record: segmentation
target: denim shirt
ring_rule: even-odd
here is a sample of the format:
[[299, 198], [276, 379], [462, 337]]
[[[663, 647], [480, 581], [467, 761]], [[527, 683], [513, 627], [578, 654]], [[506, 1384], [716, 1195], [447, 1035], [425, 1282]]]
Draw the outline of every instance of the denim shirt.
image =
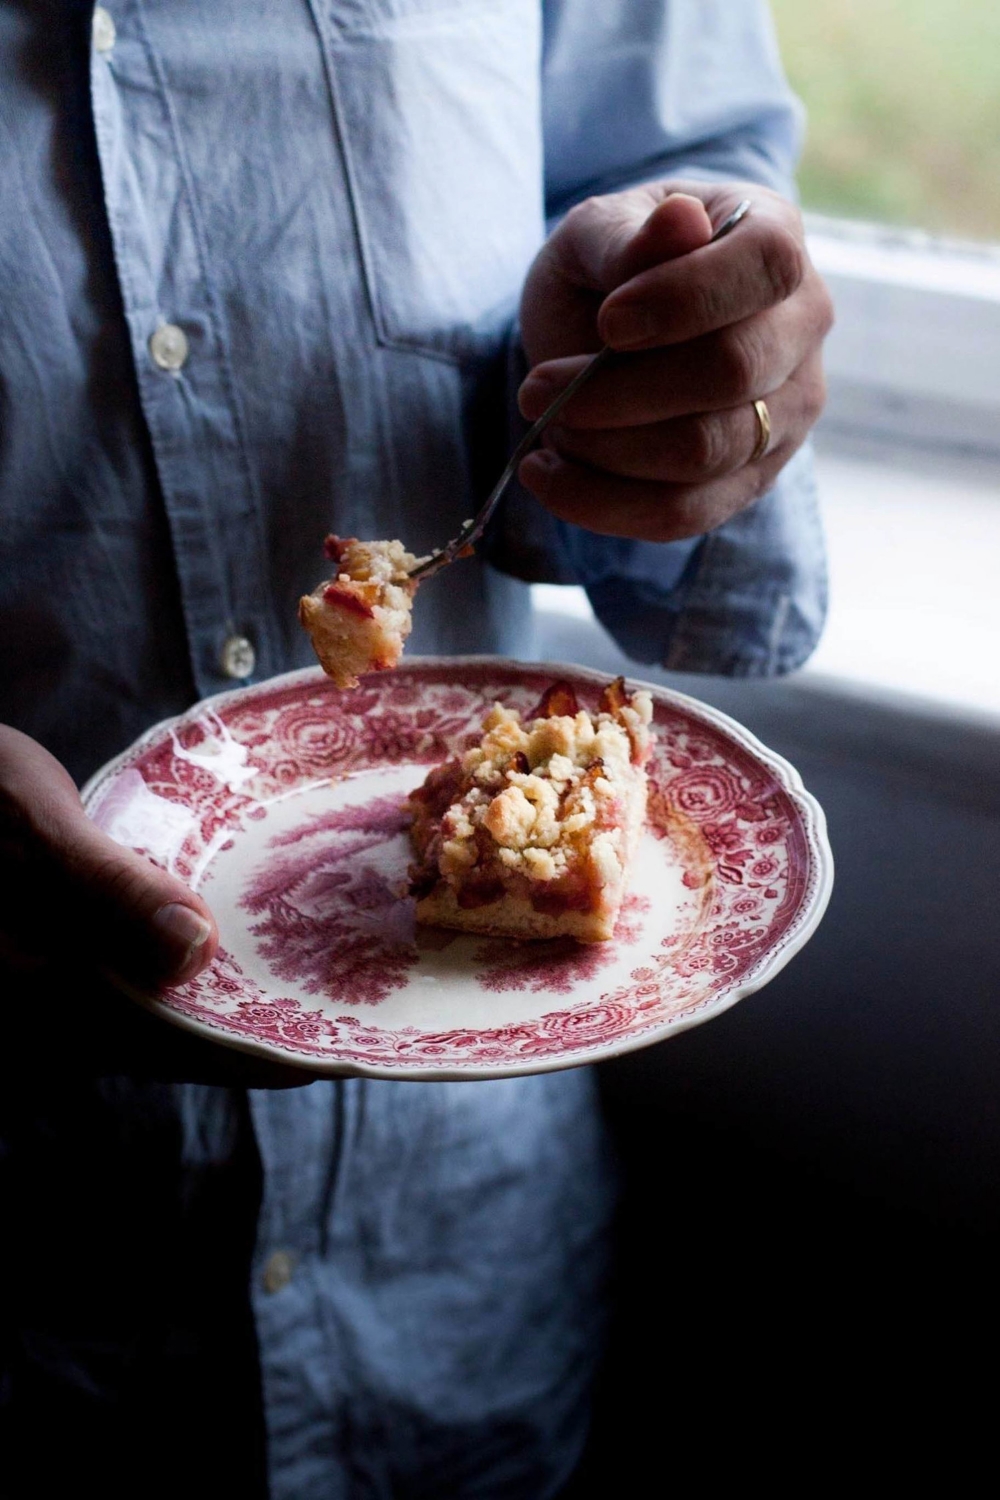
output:
[[[583, 196], [671, 175], [750, 178], [788, 191], [800, 126], [761, 0], [121, 0], [95, 11], [78, 0], [0, 0], [0, 718], [39, 738], [81, 778], [153, 722], [227, 686], [250, 659], [257, 679], [309, 661], [294, 605], [323, 575], [323, 533], [400, 537], [418, 553], [451, 536], [502, 467], [520, 361], [513, 325], [520, 285], [550, 222]], [[15, 1355], [4, 1388], [16, 1414], [58, 1412], [111, 1462], [131, 1424], [172, 1475], [215, 1446], [221, 1473], [235, 1474], [230, 1423], [251, 1476], [258, 1383], [273, 1497], [550, 1496], [579, 1451], [600, 1330], [613, 1185], [588, 1071], [470, 1085], [348, 1081], [271, 1094], [79, 1079], [68, 1093], [8, 1096], [3, 1189], [24, 1227]], [[798, 457], [762, 502], [703, 541], [665, 547], [598, 538], [553, 521], [525, 494], [512, 497], [488, 550], [421, 588], [412, 650], [531, 654], [528, 578], [583, 582], [600, 617], [635, 659], [695, 671], [768, 674], [795, 666], [815, 643], [823, 617], [823, 565], [807, 455]]]

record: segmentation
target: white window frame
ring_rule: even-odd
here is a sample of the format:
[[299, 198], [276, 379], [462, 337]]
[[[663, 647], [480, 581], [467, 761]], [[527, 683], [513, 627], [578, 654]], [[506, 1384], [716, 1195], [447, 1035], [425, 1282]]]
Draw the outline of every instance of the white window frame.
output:
[[807, 214], [806, 227], [810, 251], [833, 296], [838, 319], [826, 345], [825, 364], [830, 389], [822, 426], [826, 432], [1000, 455], [1000, 247], [941, 240], [929, 235]]

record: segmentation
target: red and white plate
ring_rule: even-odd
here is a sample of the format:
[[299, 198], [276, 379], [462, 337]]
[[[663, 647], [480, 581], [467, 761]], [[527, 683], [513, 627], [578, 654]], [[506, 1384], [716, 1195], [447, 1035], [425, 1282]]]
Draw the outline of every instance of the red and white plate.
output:
[[554, 679], [571, 681], [581, 705], [594, 709], [607, 677], [579, 667], [473, 658], [412, 659], [392, 673], [369, 677], [354, 692], [338, 692], [317, 667], [206, 700], [178, 719], [158, 725], [91, 779], [83, 793], [89, 814], [109, 835], [177, 874], [211, 903], [222, 939], [218, 958], [197, 980], [144, 1000], [158, 1015], [215, 1041], [321, 1074], [423, 1079], [498, 1077], [551, 1070], [611, 1058], [710, 1019], [771, 979], [816, 930], [834, 878], [823, 814], [794, 769], [727, 716], [684, 696], [653, 685], [654, 731], [649, 822], [615, 939], [605, 944], [500, 941], [416, 928], [405, 882], [410, 854], [402, 803], [434, 763], [467, 746], [494, 700], [527, 713]]

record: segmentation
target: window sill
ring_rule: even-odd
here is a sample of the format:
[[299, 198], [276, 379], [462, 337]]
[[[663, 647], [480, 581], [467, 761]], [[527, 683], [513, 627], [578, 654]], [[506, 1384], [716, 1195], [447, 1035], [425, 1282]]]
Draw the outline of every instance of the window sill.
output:
[[817, 439], [817, 474], [830, 560], [831, 600], [828, 626], [806, 673], [850, 683], [868, 690], [902, 693], [966, 713], [1000, 716], [1000, 592], [997, 575], [1000, 552], [1000, 470], [996, 461], [880, 445], [832, 435], [823, 425]]
[[940, 240], [923, 234], [806, 215], [807, 238], [812, 258], [831, 290], [838, 318], [824, 350], [830, 392], [825, 420], [828, 430], [1000, 455], [1000, 248]]

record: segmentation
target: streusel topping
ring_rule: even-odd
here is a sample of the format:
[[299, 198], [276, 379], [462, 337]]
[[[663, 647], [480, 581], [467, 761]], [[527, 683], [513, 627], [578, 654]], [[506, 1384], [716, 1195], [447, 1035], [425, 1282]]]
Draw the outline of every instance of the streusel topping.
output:
[[496, 703], [485, 718], [483, 740], [461, 757], [460, 768], [469, 785], [465, 795], [443, 815], [439, 867], [442, 875], [459, 877], [475, 865], [481, 854], [479, 829], [491, 836], [501, 865], [540, 881], [550, 881], [565, 873], [578, 848], [580, 836], [587, 832], [589, 853], [598, 876], [605, 865], [609, 878], [620, 866], [615, 830], [601, 831], [603, 823], [611, 824], [619, 796], [632, 767], [643, 762], [648, 750], [652, 704], [648, 693], [640, 690], [608, 712], [559, 714], [522, 724], [518, 713]]

